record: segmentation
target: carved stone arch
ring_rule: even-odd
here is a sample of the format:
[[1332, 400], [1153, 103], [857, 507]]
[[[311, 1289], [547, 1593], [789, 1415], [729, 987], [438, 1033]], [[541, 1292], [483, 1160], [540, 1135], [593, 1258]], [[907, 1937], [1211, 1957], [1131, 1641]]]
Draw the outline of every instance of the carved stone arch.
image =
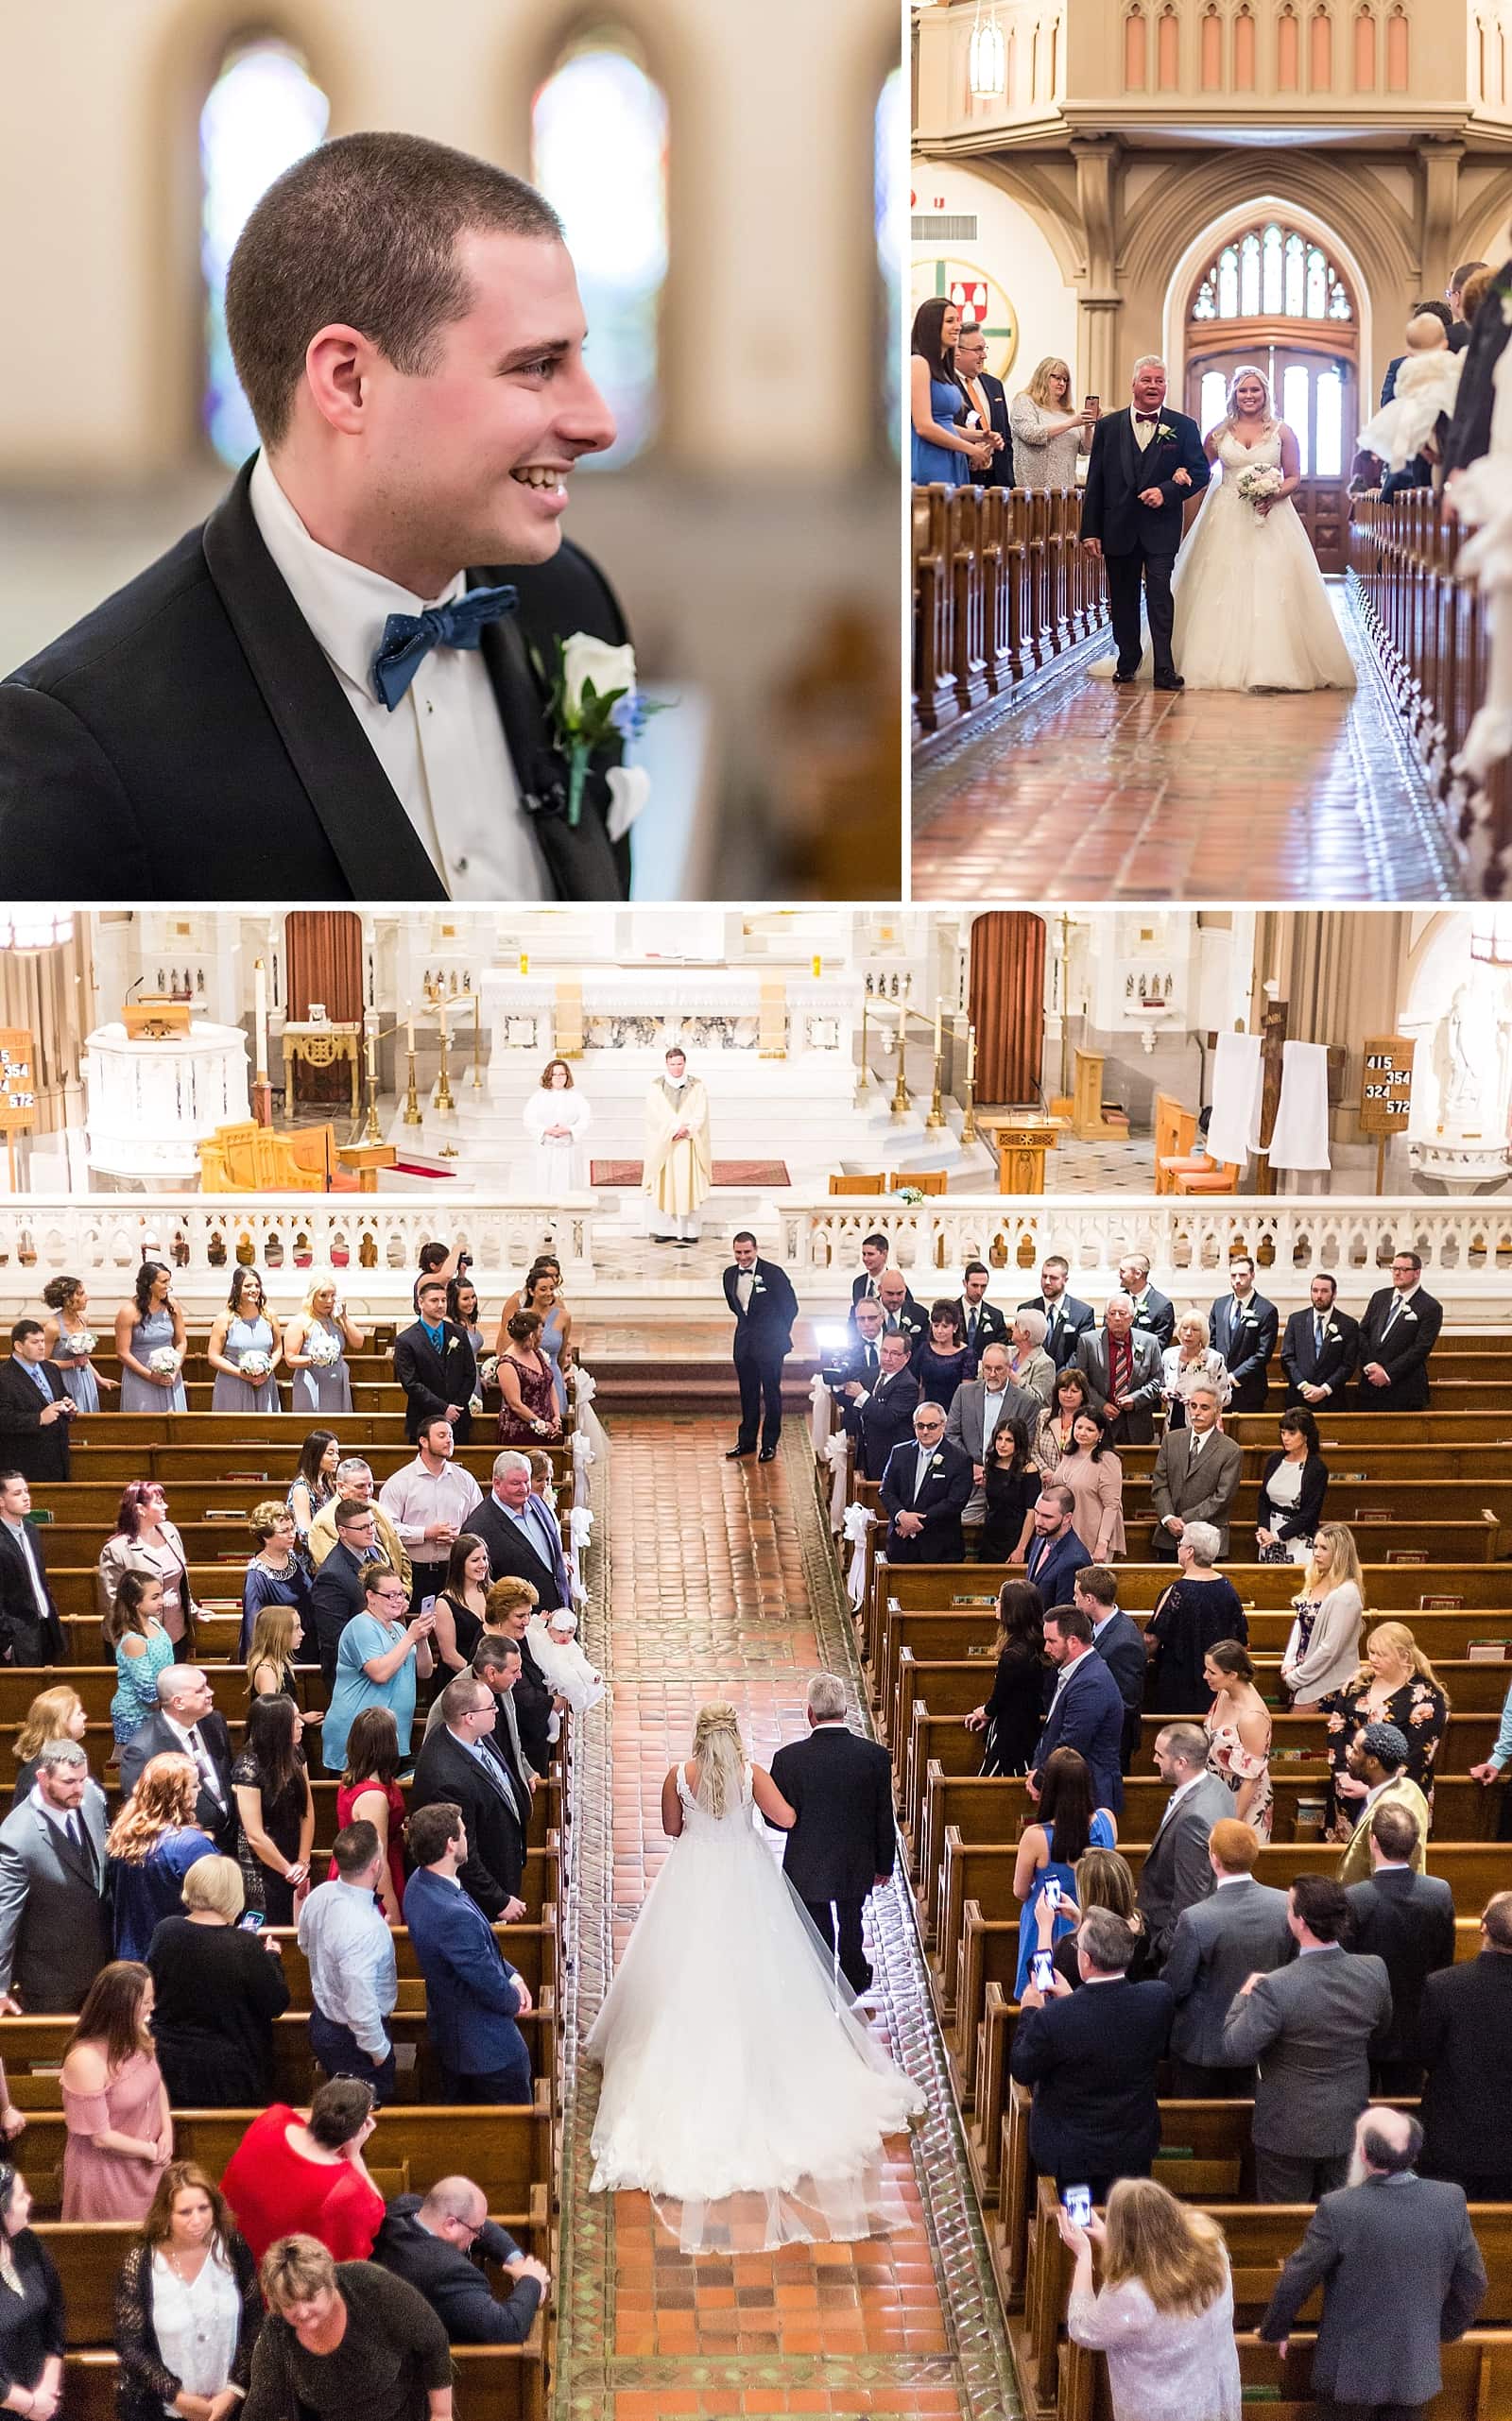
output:
[[1051, 166], [1021, 167], [1005, 161], [951, 151], [936, 155], [1003, 191], [1022, 206], [1048, 243], [1066, 283], [1078, 284], [1088, 274], [1088, 243], [1071, 178], [1057, 178]]
[[311, 0], [180, 0], [159, 36], [146, 74], [147, 104], [141, 120], [141, 140], [148, 148], [153, 173], [146, 181], [152, 216], [148, 280], [143, 298], [151, 425], [162, 432], [165, 464], [203, 460], [205, 445], [199, 416], [199, 379], [204, 336], [200, 265], [198, 116], [229, 47], [239, 37], [284, 42], [303, 57], [312, 78], [330, 98], [332, 136], [355, 129], [350, 34], [338, 34], [335, 9]]
[[1477, 195], [1475, 205], [1457, 221], [1449, 249], [1456, 263], [1480, 257], [1497, 265], [1512, 249], [1507, 222], [1512, 215], [1512, 167], [1499, 171]]

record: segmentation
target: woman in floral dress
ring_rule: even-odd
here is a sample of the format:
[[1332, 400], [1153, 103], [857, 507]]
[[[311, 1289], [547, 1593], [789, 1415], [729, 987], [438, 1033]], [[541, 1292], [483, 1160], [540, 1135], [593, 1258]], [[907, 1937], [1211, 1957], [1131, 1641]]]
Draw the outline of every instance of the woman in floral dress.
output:
[[1364, 1795], [1366, 1787], [1349, 1775], [1345, 1759], [1357, 1728], [1371, 1722], [1386, 1723], [1398, 1728], [1410, 1746], [1406, 1775], [1433, 1804], [1433, 1776], [1452, 1706], [1430, 1663], [1406, 1623], [1390, 1619], [1375, 1626], [1366, 1639], [1364, 1662], [1343, 1687], [1324, 1699], [1329, 1754], [1332, 1770], [1335, 1826], [1350, 1831], [1358, 1818], [1353, 1804]]

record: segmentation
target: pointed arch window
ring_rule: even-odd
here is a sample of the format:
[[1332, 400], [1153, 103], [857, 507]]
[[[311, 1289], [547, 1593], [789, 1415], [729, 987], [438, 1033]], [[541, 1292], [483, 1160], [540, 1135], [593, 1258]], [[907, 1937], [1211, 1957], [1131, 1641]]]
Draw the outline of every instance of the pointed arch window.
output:
[[1274, 219], [1229, 237], [1194, 283], [1189, 318], [1194, 321], [1280, 318], [1351, 324], [1355, 316], [1352, 296], [1343, 276], [1314, 238]]
[[902, 172], [906, 151], [903, 77], [901, 67], [891, 70], [881, 89], [874, 115], [873, 207], [884, 352], [882, 386], [885, 426], [893, 454], [899, 454], [902, 421], [901, 360], [902, 341], [903, 215], [905, 191]]
[[585, 458], [583, 468], [616, 468], [642, 454], [656, 435], [660, 415], [660, 315], [668, 265], [668, 112], [664, 95], [647, 72], [632, 36], [617, 28], [588, 33], [569, 47], [535, 95], [532, 116], [533, 179], [562, 217], [588, 322], [587, 365], [615, 414], [619, 433], [611, 450]]
[[331, 116], [328, 97], [314, 80], [304, 58], [282, 40], [261, 36], [235, 41], [228, 48], [199, 113], [200, 263], [203, 286], [204, 353], [201, 419], [211, 443], [225, 463], [237, 467], [258, 444], [256, 430], [233, 367], [226, 332], [225, 283], [232, 251], [253, 207], [276, 178], [322, 141]]

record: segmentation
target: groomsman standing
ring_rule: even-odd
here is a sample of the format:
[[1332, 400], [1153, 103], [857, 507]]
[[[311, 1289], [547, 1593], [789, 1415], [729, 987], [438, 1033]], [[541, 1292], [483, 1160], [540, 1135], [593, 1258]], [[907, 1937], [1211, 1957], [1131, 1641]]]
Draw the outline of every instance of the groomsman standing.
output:
[[985, 1299], [990, 1277], [987, 1264], [979, 1261], [966, 1262], [963, 1274], [963, 1296], [957, 1300], [964, 1326], [964, 1339], [974, 1365], [979, 1368], [983, 1352], [992, 1342], [1006, 1343], [1007, 1324], [1002, 1312]]
[[1288, 1382], [1287, 1402], [1315, 1407], [1331, 1399], [1341, 1400], [1356, 1363], [1360, 1323], [1336, 1310], [1336, 1280], [1330, 1273], [1317, 1273], [1310, 1282], [1311, 1308], [1291, 1314], [1282, 1339], [1280, 1360]]
[[1268, 1363], [1277, 1342], [1279, 1320], [1278, 1309], [1256, 1292], [1254, 1262], [1246, 1255], [1230, 1262], [1230, 1298], [1213, 1303], [1210, 1314], [1210, 1344], [1221, 1353], [1234, 1382], [1227, 1408], [1230, 1414], [1263, 1410], [1268, 1385]]
[[758, 1258], [756, 1238], [748, 1231], [741, 1231], [733, 1238], [733, 1263], [724, 1273], [724, 1293], [735, 1319], [733, 1358], [740, 1394], [741, 1417], [737, 1441], [725, 1459], [741, 1459], [756, 1451], [760, 1423], [760, 1461], [774, 1460], [781, 1434], [782, 1365], [792, 1340], [792, 1330], [799, 1309], [793, 1288], [783, 1270]]
[[1093, 1307], [1068, 1293], [1069, 1264], [1063, 1256], [1048, 1256], [1041, 1267], [1041, 1294], [1018, 1308], [1038, 1310], [1046, 1317], [1047, 1329], [1044, 1347], [1058, 1373], [1075, 1360], [1079, 1338], [1096, 1328]]
[[972, 410], [977, 414], [983, 431], [998, 440], [988, 469], [972, 474], [975, 484], [1014, 487], [1014, 461], [1006, 395], [1002, 381], [986, 370], [988, 341], [980, 327], [963, 327], [954, 352], [956, 371]]
[[1443, 1307], [1420, 1287], [1421, 1259], [1409, 1249], [1397, 1252], [1392, 1262], [1392, 1287], [1372, 1293], [1359, 1331], [1359, 1410], [1397, 1412], [1425, 1409], [1430, 1401], [1428, 1361], [1442, 1326]]

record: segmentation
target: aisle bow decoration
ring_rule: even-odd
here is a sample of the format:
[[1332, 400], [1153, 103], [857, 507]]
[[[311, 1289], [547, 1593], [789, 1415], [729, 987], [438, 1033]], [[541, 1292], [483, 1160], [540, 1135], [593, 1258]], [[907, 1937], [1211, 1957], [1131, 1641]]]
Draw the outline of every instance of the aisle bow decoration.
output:
[[853, 1502], [846, 1508], [843, 1522], [843, 1537], [852, 1551], [847, 1575], [847, 1595], [853, 1609], [860, 1610], [865, 1591], [868, 1533], [878, 1518], [871, 1508]]
[[591, 1508], [575, 1502], [569, 1514], [569, 1544], [568, 1558], [569, 1571], [575, 1602], [580, 1605], [587, 1603], [587, 1589], [582, 1575], [582, 1561], [592, 1541], [593, 1514]]
[[825, 1453], [833, 1420], [833, 1399], [821, 1373], [816, 1372], [811, 1381], [810, 1396], [811, 1415], [811, 1439], [816, 1456]]
[[830, 1525], [832, 1534], [838, 1534], [843, 1526], [847, 1504], [850, 1440], [849, 1434], [841, 1429], [828, 1438], [823, 1449], [823, 1459], [830, 1467], [832, 1474], [830, 1496]]

